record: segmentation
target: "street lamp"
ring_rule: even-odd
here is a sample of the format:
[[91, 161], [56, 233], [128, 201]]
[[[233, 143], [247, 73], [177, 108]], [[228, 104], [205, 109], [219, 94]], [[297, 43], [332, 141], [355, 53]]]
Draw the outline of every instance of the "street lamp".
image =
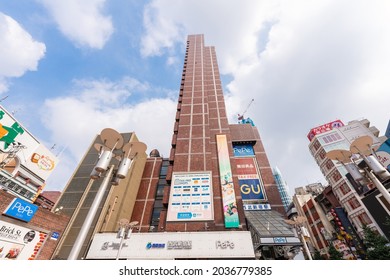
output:
[[[384, 181], [390, 179], [390, 174], [376, 158], [372, 147], [373, 141], [370, 136], [362, 136], [353, 141], [349, 151], [340, 149], [330, 151], [326, 153], [326, 157], [332, 160], [336, 160], [344, 166], [350, 174], [354, 180], [358, 182], [362, 181], [367, 183], [367, 180], [373, 183], [389, 204], [390, 202], [390, 195], [388, 191], [377, 177]], [[357, 164], [356, 159], [362, 159], [367, 166], [362, 168]]]
[[301, 216], [297, 216], [292, 219], [294, 220], [285, 220], [285, 222], [291, 225], [293, 225], [299, 235], [304, 247], [304, 250], [309, 260], [312, 260], [312, 257], [309, 249], [306, 242], [306, 237], [310, 237], [308, 230], [303, 226], [306, 221], [307, 221], [306, 217]]
[[119, 258], [122, 247], [123, 241], [125, 239], [129, 239], [132, 232], [132, 230], [139, 222], [137, 221], [129, 222], [129, 220], [125, 219], [121, 219], [119, 222], [119, 226], [120, 226], [118, 231], [117, 238], [120, 238], [120, 242], [117, 255], [116, 258], [117, 261]]
[[[103, 175], [105, 176], [99, 188], [82, 226], [67, 260], [76, 260], [78, 256], [93, 221], [109, 184], [114, 185], [119, 185], [119, 180], [125, 178], [130, 167], [132, 161], [137, 155], [146, 151], [146, 145], [141, 142], [130, 142], [125, 144], [122, 135], [113, 129], [109, 128], [106, 128], [101, 131], [100, 137], [103, 144], [95, 144], [94, 146], [98, 151], [100, 157], [91, 174], [91, 179], [94, 180], [99, 178]], [[115, 173], [115, 165], [111, 165], [108, 167], [113, 157], [121, 161]]]

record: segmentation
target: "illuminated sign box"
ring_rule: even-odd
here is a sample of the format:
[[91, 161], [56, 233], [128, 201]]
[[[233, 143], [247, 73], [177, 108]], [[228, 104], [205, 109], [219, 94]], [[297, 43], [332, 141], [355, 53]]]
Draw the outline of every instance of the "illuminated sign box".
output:
[[15, 198], [7, 208], [4, 213], [6, 215], [23, 221], [28, 222], [32, 219], [38, 209], [38, 206], [25, 201], [19, 198]]

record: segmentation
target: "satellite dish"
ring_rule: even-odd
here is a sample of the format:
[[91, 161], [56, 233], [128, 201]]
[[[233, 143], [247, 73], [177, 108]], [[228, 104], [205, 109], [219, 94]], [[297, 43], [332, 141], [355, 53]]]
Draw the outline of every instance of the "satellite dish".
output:
[[369, 136], [362, 136], [353, 141], [350, 148], [351, 152], [355, 154], [361, 154], [367, 156], [372, 154], [372, 152], [371, 147], [373, 143], [373, 139]]
[[123, 145], [124, 141], [124, 140], [121, 134], [115, 130], [110, 128], [106, 128], [101, 131], [100, 137], [105, 146], [106, 146], [111, 149], [121, 149]]
[[348, 163], [352, 161], [350, 159], [352, 155], [352, 152], [347, 150], [337, 149], [335, 150], [333, 150], [326, 153], [326, 157], [332, 160], [334, 160], [338, 161], [342, 163]]

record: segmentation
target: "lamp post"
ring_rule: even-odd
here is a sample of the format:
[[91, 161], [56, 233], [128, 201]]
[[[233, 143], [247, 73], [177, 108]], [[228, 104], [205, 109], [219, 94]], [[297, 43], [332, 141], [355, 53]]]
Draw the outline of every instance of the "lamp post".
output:
[[289, 224], [294, 226], [294, 227], [297, 231], [303, 244], [304, 250], [309, 260], [312, 260], [312, 257], [309, 249], [306, 242], [305, 237], [308, 236], [309, 236], [309, 234], [306, 228], [303, 226], [304, 224], [307, 220], [305, 217], [301, 216], [297, 216], [292, 219], [294, 220], [285, 220], [285, 222]]
[[[145, 144], [141, 142], [130, 142], [123, 145], [124, 141], [122, 135], [113, 129], [109, 128], [106, 128], [101, 131], [100, 137], [103, 144], [95, 144], [94, 146], [99, 152], [100, 157], [91, 174], [91, 179], [94, 180], [100, 178], [105, 172], [104, 179], [99, 188], [78, 235], [67, 260], [76, 260], [84, 243], [90, 228], [107, 189], [110, 183], [113, 185], [119, 185], [119, 180], [125, 178], [130, 167], [132, 161], [137, 155], [137, 154], [145, 152], [146, 148]], [[113, 157], [117, 159], [121, 160], [117, 170], [114, 170], [116, 165], [111, 165], [108, 167]]]
[[[353, 141], [349, 151], [340, 149], [330, 151], [326, 153], [326, 157], [332, 160], [336, 160], [344, 166], [356, 182], [365, 181], [371, 181], [389, 204], [390, 202], [390, 193], [383, 185], [379, 179], [386, 180], [390, 179], [390, 174], [376, 158], [372, 147], [373, 141], [370, 136], [362, 136]], [[367, 166], [361, 169], [356, 162], [356, 157], [357, 157], [363, 160]]]
[[121, 219], [119, 222], [120, 227], [119, 228], [117, 237], [120, 238], [120, 242], [117, 255], [116, 258], [117, 261], [119, 258], [123, 243], [124, 239], [129, 239], [132, 232], [132, 229], [140, 222], [136, 221], [130, 222], [126, 219]]

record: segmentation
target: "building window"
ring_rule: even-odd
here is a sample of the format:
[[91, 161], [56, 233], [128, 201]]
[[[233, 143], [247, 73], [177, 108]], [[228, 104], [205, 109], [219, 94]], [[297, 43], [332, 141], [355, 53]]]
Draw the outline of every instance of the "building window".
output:
[[359, 215], [357, 217], [362, 225], [367, 225], [372, 223], [371, 219], [368, 216], [365, 212], [363, 213], [362, 213]]
[[360, 205], [360, 204], [356, 198], [357, 197], [353, 197], [349, 200], [348, 201], [349, 206], [353, 209], [351, 210], [353, 210], [361, 206]]
[[345, 195], [348, 194], [351, 190], [349, 186], [345, 183], [344, 183], [340, 186], [340, 190], [344, 196]]

